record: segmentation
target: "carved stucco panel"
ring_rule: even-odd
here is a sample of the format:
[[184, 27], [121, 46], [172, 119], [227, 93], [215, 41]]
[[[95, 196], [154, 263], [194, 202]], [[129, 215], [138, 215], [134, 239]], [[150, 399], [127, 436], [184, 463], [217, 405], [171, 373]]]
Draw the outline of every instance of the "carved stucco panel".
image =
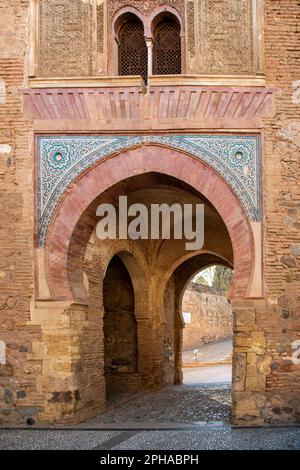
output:
[[42, 0], [40, 3], [40, 29], [39, 34], [40, 38], [39, 51], [39, 76], [44, 77], [77, 76], [87, 76], [92, 74], [92, 30], [93, 24], [92, 17], [93, 13], [92, 8], [92, 0], [74, 0], [71, 2], [68, 0]]
[[[201, 0], [186, 0], [187, 34], [187, 67], [189, 72], [199, 74], [203, 73], [224, 74], [248, 74], [254, 72], [253, 16], [252, 9], [252, 0]], [[194, 50], [194, 43], [197, 45]]]

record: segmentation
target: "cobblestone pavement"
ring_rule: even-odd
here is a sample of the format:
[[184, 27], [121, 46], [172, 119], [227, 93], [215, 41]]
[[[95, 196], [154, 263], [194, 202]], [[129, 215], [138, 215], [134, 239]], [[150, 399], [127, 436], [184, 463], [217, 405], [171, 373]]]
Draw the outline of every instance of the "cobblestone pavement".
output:
[[200, 426], [194, 429], [175, 430], [137, 431], [110, 431], [58, 430], [0, 430], [0, 450], [38, 450], [129, 450], [220, 450], [224, 449], [235, 450], [253, 450], [284, 449], [300, 450], [300, 428], [260, 429], [232, 429], [227, 425], [217, 426]]
[[142, 424], [157, 423], [189, 423], [206, 422], [229, 421], [231, 409], [231, 392], [230, 385], [226, 384], [206, 385], [201, 386], [185, 385], [167, 387], [161, 390], [148, 392], [141, 396], [133, 398], [126, 403], [118, 405], [111, 409], [106, 413], [84, 423], [84, 426], [100, 426], [104, 424], [136, 423], [138, 425]]
[[53, 428], [49, 429], [12, 430], [0, 429], [0, 450], [10, 449], [43, 450], [67, 449], [82, 450], [206, 450], [228, 449], [237, 450], [300, 449], [300, 427], [241, 429], [231, 428], [229, 422], [231, 403], [231, 392], [229, 384], [202, 384], [200, 385], [186, 385], [169, 387], [162, 390], [152, 391], [136, 397], [126, 397], [127, 403], [115, 405], [105, 414], [70, 429]]
[[300, 450], [300, 429], [290, 429], [286, 428], [280, 429], [232, 429], [228, 426], [224, 426], [219, 428], [210, 427], [186, 431], [155, 431], [139, 433], [128, 437], [114, 447], [118, 450], [189, 450], [276, 450]]

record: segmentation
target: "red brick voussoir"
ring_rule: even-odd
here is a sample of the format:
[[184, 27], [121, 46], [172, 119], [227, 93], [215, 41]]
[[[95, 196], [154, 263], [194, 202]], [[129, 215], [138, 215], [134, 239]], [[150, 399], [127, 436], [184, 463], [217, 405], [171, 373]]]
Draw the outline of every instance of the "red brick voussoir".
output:
[[[49, 228], [46, 243], [46, 270], [50, 291], [53, 299], [59, 299], [74, 300], [74, 287], [70, 281], [67, 268], [70, 263], [70, 257], [82, 257], [82, 251], [76, 252], [69, 250], [70, 241], [80, 219], [82, 224], [82, 215], [99, 195], [117, 183], [132, 176], [153, 172], [165, 174], [181, 180], [202, 194], [216, 209], [224, 221], [231, 239], [234, 255], [234, 266], [235, 274], [231, 294], [231, 298], [245, 298], [253, 267], [253, 238], [250, 224], [238, 198], [230, 187], [218, 173], [202, 161], [180, 151], [166, 147], [151, 144], [124, 151], [101, 161], [80, 175], [68, 189], [62, 198]], [[90, 234], [90, 230], [82, 230], [82, 248], [86, 246]], [[72, 266], [79, 266], [78, 260], [72, 259]]]

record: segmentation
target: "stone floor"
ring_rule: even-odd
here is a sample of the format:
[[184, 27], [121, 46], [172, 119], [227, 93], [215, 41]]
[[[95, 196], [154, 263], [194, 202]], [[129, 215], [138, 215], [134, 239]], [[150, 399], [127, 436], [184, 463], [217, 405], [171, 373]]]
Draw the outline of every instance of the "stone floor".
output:
[[132, 427], [150, 427], [177, 424], [190, 424], [220, 422], [229, 422], [231, 409], [231, 391], [230, 384], [205, 384], [201, 385], [184, 385], [167, 387], [161, 390], [152, 391], [136, 397], [131, 397], [126, 403], [122, 403], [110, 408], [108, 412], [82, 424], [78, 427], [91, 428], [100, 428], [107, 425], [124, 425]]
[[184, 385], [166, 387], [159, 390], [146, 392], [135, 395], [130, 394], [112, 397], [108, 403], [110, 409], [105, 413], [78, 426], [84, 428], [109, 428], [117, 426], [135, 428], [152, 428], [156, 426], [165, 428], [170, 426], [191, 424], [220, 422], [229, 423], [231, 411], [231, 365], [221, 365], [211, 367], [183, 368]]
[[115, 403], [106, 414], [69, 429], [34, 429], [20, 430], [0, 429], [0, 450], [37, 450], [96, 450], [100, 451], [115, 450], [185, 450], [270, 450], [275, 449], [300, 450], [300, 427], [247, 429], [233, 429], [229, 423], [231, 404], [230, 384], [200, 384], [175, 386], [133, 397], [123, 397], [123, 403]]
[[218, 426], [201, 426], [191, 429], [169, 430], [153, 430], [149, 431], [137, 430], [104, 431], [96, 430], [89, 431], [79, 430], [4, 430], [0, 430], [0, 450], [61, 450], [154, 450], [224, 450], [273, 450], [277, 449], [288, 450], [300, 450], [300, 428], [258, 429], [232, 429], [228, 424]]
[[[108, 397], [108, 412], [82, 424], [78, 427], [98, 428], [118, 426], [122, 427], [139, 428], [167, 427], [177, 425], [220, 422], [228, 423], [230, 419], [231, 407], [231, 390], [232, 366], [224, 364], [206, 367], [183, 367], [183, 385], [167, 387], [163, 389], [140, 394], [134, 396], [130, 394]], [[199, 347], [199, 361], [209, 362], [222, 360], [230, 354], [232, 347], [232, 340], [228, 340]], [[187, 350], [187, 359], [189, 353]]]

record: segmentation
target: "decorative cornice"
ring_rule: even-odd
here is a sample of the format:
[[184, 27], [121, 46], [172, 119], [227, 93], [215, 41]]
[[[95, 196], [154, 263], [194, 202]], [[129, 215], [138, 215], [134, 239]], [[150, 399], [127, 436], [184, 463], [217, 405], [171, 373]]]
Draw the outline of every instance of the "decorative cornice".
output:
[[[203, 74], [201, 75], [154, 75], [149, 78], [149, 82], [150, 86], [211, 86], [264, 87], [266, 84], [265, 74], [247, 75], [223, 75]], [[96, 76], [92, 77], [64, 77], [32, 78], [29, 79], [29, 87], [34, 89], [53, 88], [94, 88], [132, 86], [143, 86], [143, 79], [139, 76]]]
[[186, 86], [150, 86], [146, 94], [144, 89], [140, 86], [118, 86], [113, 87], [68, 88], [61, 87], [53, 88], [41, 88], [27, 89], [23, 91], [24, 107], [25, 116], [37, 120], [84, 120], [112, 122], [116, 120], [124, 122], [124, 129], [127, 129], [126, 122], [133, 120], [144, 122], [148, 120], [170, 120], [170, 124], [173, 129], [184, 120], [190, 120], [195, 128], [202, 121], [215, 121], [215, 128], [233, 127], [238, 124], [237, 128], [260, 128], [260, 119], [273, 114], [273, 95], [276, 90], [272, 88], [261, 87], [223, 86]]

